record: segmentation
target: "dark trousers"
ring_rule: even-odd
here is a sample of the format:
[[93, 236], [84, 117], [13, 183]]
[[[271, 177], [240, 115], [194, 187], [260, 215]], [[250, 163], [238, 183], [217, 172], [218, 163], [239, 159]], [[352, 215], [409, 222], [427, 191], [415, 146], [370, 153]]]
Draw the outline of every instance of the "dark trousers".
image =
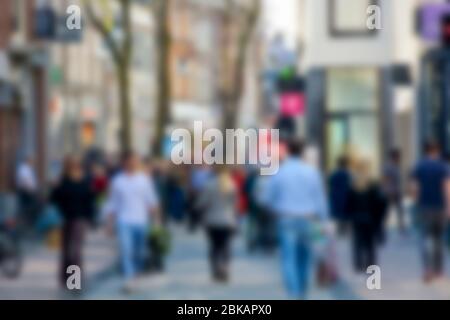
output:
[[273, 218], [270, 213], [262, 209], [256, 209], [250, 212], [248, 219], [249, 229], [247, 233], [248, 235], [248, 249], [251, 251], [255, 249], [261, 249], [268, 252], [274, 250], [277, 243], [277, 239], [276, 230], [275, 226], [276, 224]]
[[376, 264], [376, 248], [377, 230], [373, 225], [367, 224], [353, 223], [353, 258], [355, 271], [366, 271], [369, 266]]
[[445, 222], [445, 215], [439, 212], [426, 210], [419, 212], [420, 233], [422, 258], [425, 272], [442, 273], [444, 260], [443, 256], [444, 246], [444, 233], [446, 225]]
[[39, 204], [38, 198], [36, 194], [26, 191], [19, 191], [19, 208], [22, 221], [28, 226], [33, 226], [37, 219], [38, 214], [40, 209]]
[[188, 226], [190, 231], [195, 231], [200, 224], [202, 219], [202, 209], [197, 207], [197, 202], [199, 195], [198, 193], [192, 193], [189, 195], [188, 206]]
[[218, 227], [209, 227], [208, 230], [208, 236], [210, 247], [210, 258], [211, 268], [214, 276], [226, 276], [228, 270], [229, 264], [231, 257], [231, 241], [233, 232], [232, 229], [225, 227], [222, 228]]
[[67, 267], [74, 265], [80, 267], [82, 273], [83, 273], [82, 264], [82, 248], [84, 239], [85, 227], [85, 221], [81, 219], [75, 219], [64, 222], [66, 223], [63, 225], [62, 234], [62, 257], [60, 273], [60, 277], [61, 285], [65, 288], [67, 279], [70, 274], [67, 274]]

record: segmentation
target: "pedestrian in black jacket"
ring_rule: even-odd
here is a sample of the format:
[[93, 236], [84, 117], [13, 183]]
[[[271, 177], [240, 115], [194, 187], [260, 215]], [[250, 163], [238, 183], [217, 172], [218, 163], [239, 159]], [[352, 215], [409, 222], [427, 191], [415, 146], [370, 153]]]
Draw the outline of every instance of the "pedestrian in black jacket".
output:
[[89, 180], [85, 175], [80, 159], [69, 157], [65, 160], [62, 178], [51, 194], [50, 200], [57, 208], [63, 218], [62, 239], [62, 254], [60, 274], [61, 285], [65, 288], [68, 275], [66, 270], [70, 266], [77, 266], [82, 269], [82, 248], [86, 226], [87, 222], [91, 222], [94, 214], [95, 193]]
[[361, 160], [356, 163], [354, 172], [353, 181], [348, 197], [347, 206], [347, 210], [353, 231], [353, 259], [355, 271], [360, 272], [366, 272], [368, 266], [377, 265], [377, 249], [379, 236], [381, 232], [386, 211], [386, 200], [382, 193], [380, 185], [370, 178], [370, 163], [365, 160]]

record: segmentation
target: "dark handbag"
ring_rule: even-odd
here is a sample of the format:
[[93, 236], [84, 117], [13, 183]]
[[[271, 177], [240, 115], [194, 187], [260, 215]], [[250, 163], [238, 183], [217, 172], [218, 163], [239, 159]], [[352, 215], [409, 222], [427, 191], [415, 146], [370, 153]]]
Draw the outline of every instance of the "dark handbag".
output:
[[320, 287], [327, 287], [331, 286], [336, 283], [338, 279], [337, 274], [333, 269], [326, 261], [322, 260], [318, 262], [318, 264], [316, 273], [316, 277], [317, 285]]
[[155, 227], [150, 230], [148, 238], [148, 246], [150, 253], [146, 262], [146, 271], [150, 272], [154, 271], [158, 272], [162, 272], [164, 269], [164, 259], [166, 255], [170, 252], [171, 244], [171, 239], [169, 231], [163, 227]]
[[162, 256], [166, 256], [170, 251], [171, 245], [171, 239], [170, 234], [166, 228], [162, 227], [154, 227], [150, 232], [149, 240], [150, 246], [151, 251], [157, 254]]
[[338, 271], [336, 263], [336, 255], [334, 243], [331, 240], [327, 245], [325, 250], [325, 254], [320, 258], [319, 258], [316, 271], [316, 279], [318, 287], [329, 287], [335, 284], [339, 279]]

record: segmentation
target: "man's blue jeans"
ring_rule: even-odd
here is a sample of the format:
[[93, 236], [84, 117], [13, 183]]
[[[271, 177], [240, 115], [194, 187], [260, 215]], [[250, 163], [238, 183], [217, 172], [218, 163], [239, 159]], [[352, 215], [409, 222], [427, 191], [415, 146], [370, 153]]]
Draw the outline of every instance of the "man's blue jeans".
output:
[[290, 297], [297, 299], [302, 299], [306, 298], [310, 273], [312, 254], [311, 244], [312, 240], [312, 222], [307, 219], [301, 218], [295, 218], [281, 217], [279, 224], [279, 232], [281, 248], [281, 254], [282, 270], [285, 284]]
[[135, 225], [122, 223], [118, 223], [118, 234], [121, 257], [121, 263], [124, 276], [126, 280], [133, 278], [143, 269], [147, 252], [147, 231], [148, 229], [146, 225]]

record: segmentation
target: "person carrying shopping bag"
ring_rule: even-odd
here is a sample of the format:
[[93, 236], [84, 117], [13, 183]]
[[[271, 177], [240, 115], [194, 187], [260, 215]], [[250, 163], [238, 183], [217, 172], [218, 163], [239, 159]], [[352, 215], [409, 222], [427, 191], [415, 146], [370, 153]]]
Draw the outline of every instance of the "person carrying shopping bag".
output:
[[146, 173], [141, 170], [141, 165], [139, 157], [135, 154], [131, 152], [126, 152], [123, 157], [123, 170], [114, 177], [112, 181], [109, 197], [106, 206], [106, 213], [108, 217], [108, 222], [109, 232], [113, 233], [116, 229], [119, 242], [120, 257], [124, 280], [123, 289], [126, 294], [134, 291], [136, 278], [144, 269], [148, 252], [147, 240], [149, 227], [152, 225], [160, 225], [160, 220], [159, 203], [155, 187], [153, 181]]
[[264, 192], [264, 202], [267, 208], [278, 218], [282, 271], [288, 293], [291, 298], [298, 299], [306, 299], [309, 285], [310, 271], [313, 265], [313, 253], [314, 231], [317, 225], [326, 226], [329, 220], [327, 200], [321, 173], [313, 166], [302, 159], [303, 151], [303, 142], [294, 139], [288, 142], [288, 150], [289, 156], [283, 162], [277, 174], [270, 177]]

